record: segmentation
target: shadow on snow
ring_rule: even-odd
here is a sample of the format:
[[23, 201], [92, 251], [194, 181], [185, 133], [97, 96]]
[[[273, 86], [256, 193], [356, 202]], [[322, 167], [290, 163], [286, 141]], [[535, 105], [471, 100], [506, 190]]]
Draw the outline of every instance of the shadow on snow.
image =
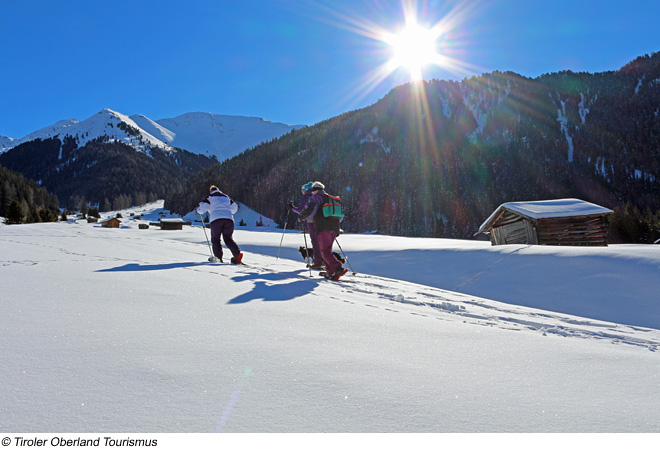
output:
[[181, 263], [157, 264], [145, 264], [129, 263], [122, 266], [99, 270], [96, 272], [127, 272], [146, 271], [165, 270], [181, 268], [196, 267], [206, 264], [210, 264], [207, 262], [179, 262]]
[[249, 302], [253, 300], [274, 301], [288, 301], [308, 294], [313, 291], [318, 284], [316, 280], [299, 278], [300, 270], [286, 272], [260, 273], [247, 274], [233, 277], [232, 280], [236, 282], [250, 281], [254, 281], [254, 285], [253, 289], [230, 300], [227, 304], [240, 304]]
[[[300, 278], [301, 270], [287, 272], [255, 273], [243, 274], [232, 278], [233, 282], [253, 281], [254, 285], [251, 291], [242, 294], [228, 301], [228, 304], [244, 304], [253, 300], [274, 301], [288, 301], [309, 294], [318, 284], [316, 279], [309, 278], [305, 279]], [[206, 262], [178, 262], [163, 264], [146, 264], [130, 263], [111, 268], [98, 270], [97, 272], [136, 272], [166, 270], [196, 267], [210, 264]]]

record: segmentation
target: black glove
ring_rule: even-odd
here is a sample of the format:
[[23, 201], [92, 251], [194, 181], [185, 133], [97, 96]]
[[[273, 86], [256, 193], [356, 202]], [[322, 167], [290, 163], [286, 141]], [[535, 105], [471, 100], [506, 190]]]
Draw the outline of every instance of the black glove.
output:
[[294, 208], [294, 204], [293, 202], [289, 202], [289, 204], [287, 206], [289, 210], [293, 209]]

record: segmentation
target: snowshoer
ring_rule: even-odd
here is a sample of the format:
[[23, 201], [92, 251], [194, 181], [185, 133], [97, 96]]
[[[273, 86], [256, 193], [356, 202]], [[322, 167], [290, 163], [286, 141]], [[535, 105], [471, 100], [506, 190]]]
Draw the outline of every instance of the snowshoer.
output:
[[239, 247], [233, 239], [233, 234], [235, 225], [233, 216], [238, 210], [238, 204], [233, 201], [229, 196], [220, 191], [216, 186], [212, 185], [209, 189], [210, 193], [205, 199], [201, 201], [196, 211], [201, 215], [209, 211], [210, 218], [211, 240], [213, 253], [222, 263], [223, 252], [221, 241], [221, 237], [232, 254], [231, 263], [236, 264], [240, 264], [243, 257]]
[[312, 218], [317, 232], [319, 246], [322, 258], [325, 264], [326, 273], [325, 274], [326, 278], [337, 280], [349, 270], [342, 267], [342, 263], [332, 252], [333, 243], [340, 233], [340, 226], [341, 219], [336, 217], [326, 217], [323, 212], [323, 205], [328, 201], [328, 195], [325, 191], [325, 186], [320, 181], [315, 181], [312, 185], [312, 195], [309, 200], [309, 204], [305, 210], [301, 212], [300, 220], [307, 220], [307, 218]]
[[[319, 270], [323, 269], [323, 259], [320, 250], [316, 228], [312, 217], [308, 217], [306, 221], [308, 231], [312, 245], [313, 255], [313, 261], [311, 267], [313, 269]], [[307, 208], [310, 199], [312, 195], [312, 190], [313, 182], [308, 182], [301, 187], [302, 196], [297, 207], [291, 201], [289, 204], [289, 208], [295, 213], [299, 215]]]

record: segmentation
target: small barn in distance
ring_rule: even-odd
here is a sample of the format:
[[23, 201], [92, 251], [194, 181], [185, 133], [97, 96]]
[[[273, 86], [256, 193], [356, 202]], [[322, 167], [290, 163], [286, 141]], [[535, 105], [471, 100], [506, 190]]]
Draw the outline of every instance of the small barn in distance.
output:
[[480, 233], [489, 233], [492, 245], [517, 244], [583, 246], [608, 246], [608, 233], [606, 217], [614, 211], [598, 205], [577, 199], [558, 199], [554, 200], [522, 202], [513, 202], [500, 205], [482, 225], [479, 230]]
[[159, 221], [160, 222], [150, 223], [150, 225], [159, 226], [163, 230], [182, 230], [183, 225], [191, 225], [191, 222], [184, 221], [182, 218], [161, 218]]
[[102, 227], [111, 228], [119, 228], [120, 226], [121, 221], [117, 218], [115, 217], [111, 217], [113, 218], [108, 218], [100, 221], [99, 223], [100, 223]]

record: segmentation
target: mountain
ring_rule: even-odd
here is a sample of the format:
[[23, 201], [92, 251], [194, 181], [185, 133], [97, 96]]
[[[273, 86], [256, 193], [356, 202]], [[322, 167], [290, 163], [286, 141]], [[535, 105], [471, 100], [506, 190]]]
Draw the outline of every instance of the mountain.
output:
[[[30, 140], [0, 154], [0, 165], [17, 172], [39, 184], [58, 197], [63, 207], [78, 209], [82, 201], [99, 204], [102, 211], [114, 207], [125, 207], [157, 199], [181, 189], [187, 177], [213, 163], [210, 158], [183, 150], [170, 147], [163, 148], [149, 146], [141, 135], [136, 133], [132, 142], [140, 145], [143, 150], [139, 151], [127, 143], [112, 139], [107, 134], [90, 141], [79, 147], [78, 142], [86, 140], [88, 135], [66, 136], [62, 142], [58, 137]], [[112, 133], [113, 126], [107, 132]]]
[[39, 139], [43, 140], [56, 137], [63, 139], [70, 136], [78, 147], [84, 147], [87, 143], [103, 137], [113, 141], [123, 142], [141, 151], [149, 147], [155, 147], [167, 150], [172, 150], [171, 146], [163, 142], [141, 129], [132, 119], [125, 115], [109, 109], [104, 109], [84, 120], [68, 119], [59, 121], [52, 125], [33, 132], [22, 138], [11, 141], [9, 146], [2, 148], [3, 152], [21, 144]]
[[200, 112], [194, 112], [181, 115], [173, 118], [154, 121], [144, 116], [139, 115], [131, 116], [132, 120], [142, 129], [169, 145], [207, 156], [216, 156], [219, 161], [232, 157], [242, 151], [286, 134], [295, 129], [303, 128], [303, 125], [293, 126], [280, 123], [274, 123], [260, 118], [223, 115]]
[[[660, 210], [660, 53], [638, 58], [617, 71], [592, 74], [566, 71], [529, 78], [510, 72], [495, 72], [457, 82], [436, 80], [397, 87], [375, 104], [290, 133], [274, 141], [260, 145], [196, 177], [184, 191], [166, 200], [169, 208], [186, 212], [209, 182], [225, 186], [228, 192], [263, 214], [283, 222], [286, 217], [286, 201], [299, 197], [299, 185], [317, 178], [325, 183], [330, 193], [340, 194], [348, 212], [342, 228], [354, 232], [379, 232], [397, 235], [472, 238], [482, 222], [503, 202], [576, 197], [614, 209], [641, 215]], [[643, 230], [627, 232], [623, 224], [617, 232], [645, 242], [660, 237], [660, 219], [657, 213]]]
[[250, 117], [238, 117], [204, 113], [192, 113], [156, 122], [140, 114], [130, 117], [109, 109], [105, 109], [84, 120], [66, 119], [32, 133], [20, 139], [1, 138], [0, 164], [38, 182], [62, 199], [63, 206], [77, 208], [81, 199], [100, 204], [103, 210], [116, 204], [124, 206], [128, 202], [162, 197], [182, 188], [182, 184], [188, 176], [210, 165], [213, 160], [223, 160], [261, 142], [270, 140], [297, 128]]
[[26, 142], [41, 139], [73, 137], [79, 148], [101, 137], [111, 140], [125, 143], [141, 151], [154, 147], [169, 151], [174, 147], [210, 157], [214, 156], [220, 161], [224, 160], [260, 143], [268, 141], [301, 127], [270, 122], [264, 119], [203, 113], [189, 113], [174, 118], [155, 121], [141, 115], [128, 116], [109, 109], [104, 109], [84, 120], [66, 119], [36, 131], [20, 139], [0, 137], [0, 153]]
[[0, 153], [3, 149], [10, 148], [13, 146], [14, 139], [0, 135]]

